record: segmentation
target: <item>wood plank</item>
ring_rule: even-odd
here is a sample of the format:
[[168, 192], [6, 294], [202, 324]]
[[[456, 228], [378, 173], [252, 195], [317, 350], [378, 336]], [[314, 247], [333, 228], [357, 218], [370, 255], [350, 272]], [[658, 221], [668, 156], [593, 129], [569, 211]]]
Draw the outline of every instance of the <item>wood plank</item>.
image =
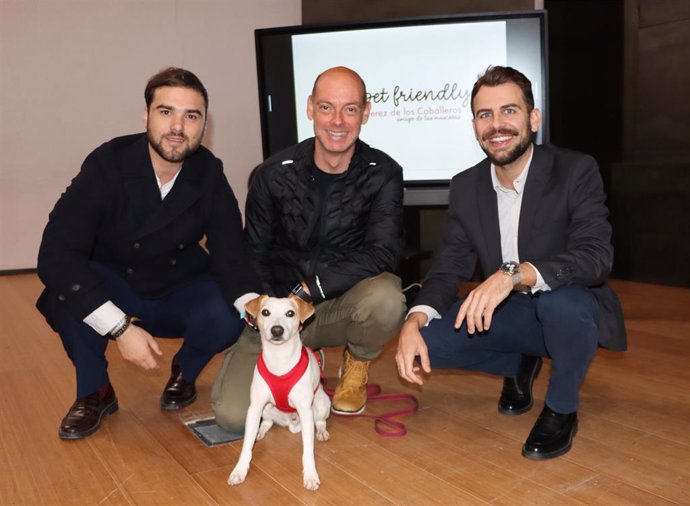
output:
[[[38, 369], [0, 373], [0, 397], [3, 401], [3, 408], [0, 412], [0, 425], [2, 429], [3, 469], [10, 469], [9, 473], [3, 473], [3, 485], [0, 489], [0, 504], [65, 504], [75, 502], [86, 504], [126, 504], [126, 498], [90, 440], [78, 443], [61, 441], [57, 436], [57, 425], [48, 413], [62, 412], [62, 408], [49, 380]], [[16, 395], [16, 392], [26, 391], [26, 385], [32, 385], [31, 395]], [[11, 484], [5, 483], [7, 474], [11, 479]]]

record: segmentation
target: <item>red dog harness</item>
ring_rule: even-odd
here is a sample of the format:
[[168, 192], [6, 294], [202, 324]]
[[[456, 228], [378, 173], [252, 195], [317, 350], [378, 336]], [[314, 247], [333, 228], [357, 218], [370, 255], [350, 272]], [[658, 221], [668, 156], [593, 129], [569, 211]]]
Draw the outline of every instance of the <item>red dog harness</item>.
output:
[[293, 387], [306, 371], [309, 363], [307, 348], [303, 346], [300, 358], [295, 367], [285, 374], [280, 376], [274, 374], [269, 371], [263, 359], [263, 353], [260, 354], [257, 363], [257, 369], [259, 373], [269, 387], [273, 396], [276, 407], [283, 412], [292, 413], [297, 411], [288, 403], [288, 396]]

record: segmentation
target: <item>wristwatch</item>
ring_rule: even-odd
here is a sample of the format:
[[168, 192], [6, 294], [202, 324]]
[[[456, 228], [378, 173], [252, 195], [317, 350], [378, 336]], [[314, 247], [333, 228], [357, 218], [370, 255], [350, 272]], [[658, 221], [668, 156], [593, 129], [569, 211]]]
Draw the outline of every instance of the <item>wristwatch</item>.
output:
[[511, 277], [514, 287], [520, 284], [522, 280], [521, 275], [519, 271], [519, 264], [514, 261], [509, 261], [503, 263], [500, 267], [499, 271], [506, 275]]
[[312, 297], [306, 292], [301, 282], [300, 282], [292, 288], [291, 293], [295, 295], [305, 301], [305, 302], [312, 303], [313, 301]]

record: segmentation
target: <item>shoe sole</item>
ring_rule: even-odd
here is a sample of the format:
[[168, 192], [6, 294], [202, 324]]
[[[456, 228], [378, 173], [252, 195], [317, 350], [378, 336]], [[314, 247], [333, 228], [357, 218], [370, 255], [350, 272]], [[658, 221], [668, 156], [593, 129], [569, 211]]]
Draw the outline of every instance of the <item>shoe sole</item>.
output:
[[346, 411], [338, 410], [331, 406], [331, 412], [338, 415], [349, 416], [353, 416], [361, 414], [365, 409], [366, 405], [364, 405], [359, 409], [355, 411]]
[[196, 393], [192, 398], [182, 403], [166, 404], [161, 401], [160, 404], [161, 409], [165, 411], [176, 411], [192, 404], [197, 398]]
[[104, 417], [111, 414], [116, 412], [119, 408], [117, 400], [115, 401], [102, 410], [101, 414], [95, 426], [87, 431], [77, 433], [65, 432], [59, 430], [58, 434], [61, 439], [66, 440], [78, 440], [83, 439], [91, 435], [97, 431], [100, 427], [102, 421]]
[[523, 414], [531, 410], [533, 406], [534, 402], [533, 398], [532, 393], [533, 384], [541, 370], [543, 362], [543, 360], [538, 362], [538, 365], [535, 369], [530, 381], [529, 389], [530, 391], [531, 401], [528, 406], [517, 410], [513, 409], [506, 409], [501, 407], [499, 402], [498, 409], [499, 413], [509, 416], [514, 416]]
[[567, 445], [560, 449], [548, 453], [530, 452], [526, 451], [524, 445], [522, 451], [522, 456], [530, 460], [534, 460], [539, 461], [547, 460], [559, 457], [567, 453], [571, 450], [574, 438], [577, 433], [578, 429], [578, 422], [576, 421], [572, 432]]

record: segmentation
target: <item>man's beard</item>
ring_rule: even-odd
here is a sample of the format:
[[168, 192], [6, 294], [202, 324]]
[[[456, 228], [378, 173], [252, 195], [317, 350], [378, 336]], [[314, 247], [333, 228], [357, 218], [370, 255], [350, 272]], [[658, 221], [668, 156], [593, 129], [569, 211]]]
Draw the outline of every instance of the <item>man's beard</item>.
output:
[[[172, 163], [181, 162], [191, 155], [198, 149], [201, 142], [201, 138], [195, 143], [191, 143], [189, 138], [187, 136], [180, 134], [173, 134], [171, 131], [164, 135], [159, 139], [155, 139], [150, 131], [147, 128], [147, 138], [149, 143], [158, 155], [166, 161]], [[183, 137], [187, 142], [187, 146], [183, 149], [179, 150], [170, 149], [166, 151], [163, 146], [163, 140], [166, 135], [175, 135], [179, 137]]]
[[[529, 147], [536, 139], [536, 132], [530, 131], [530, 135], [522, 142], [517, 145], [512, 151], [502, 153], [499, 155], [494, 155], [482, 145], [480, 146], [493, 165], [502, 166], [508, 165], [514, 162], [519, 158], [527, 151]], [[498, 134], [517, 135], [519, 132], [507, 129], [497, 129], [485, 135], [483, 141], [494, 135]]]

